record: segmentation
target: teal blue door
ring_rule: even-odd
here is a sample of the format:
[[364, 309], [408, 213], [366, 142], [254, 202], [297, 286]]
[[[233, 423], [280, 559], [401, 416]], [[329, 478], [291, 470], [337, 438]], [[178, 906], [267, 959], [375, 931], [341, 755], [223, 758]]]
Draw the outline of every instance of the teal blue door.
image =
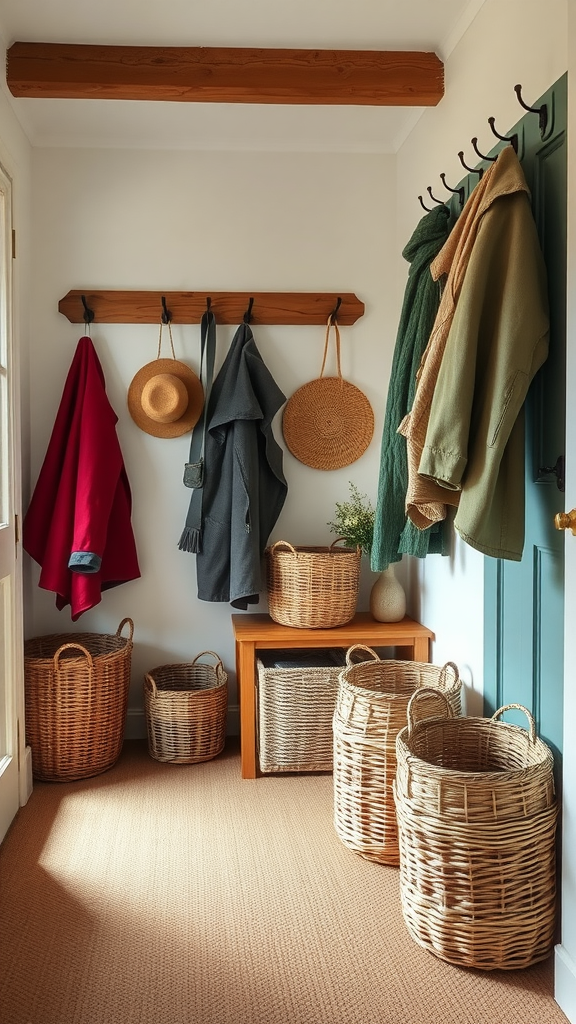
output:
[[[528, 708], [536, 721], [537, 732], [554, 750], [558, 781], [561, 774], [563, 680], [564, 538], [554, 527], [554, 514], [564, 509], [563, 472], [565, 424], [566, 191], [566, 76], [562, 77], [533, 107], [547, 106], [548, 122], [542, 136], [538, 116], [530, 112], [507, 134], [518, 133], [518, 153], [532, 196], [532, 205], [548, 273], [551, 329], [549, 357], [533, 382], [526, 401], [526, 535], [521, 563], [485, 558], [485, 661], [484, 694], [486, 715], [507, 703], [520, 703]], [[517, 711], [506, 713], [506, 719], [526, 725], [526, 717]]]

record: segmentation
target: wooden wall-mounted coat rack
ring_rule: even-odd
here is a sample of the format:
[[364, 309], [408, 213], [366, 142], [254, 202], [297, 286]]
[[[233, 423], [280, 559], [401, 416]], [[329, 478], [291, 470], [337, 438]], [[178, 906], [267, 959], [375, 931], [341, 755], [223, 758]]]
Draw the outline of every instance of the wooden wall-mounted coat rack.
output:
[[209, 304], [218, 324], [240, 324], [250, 304], [250, 322], [254, 324], [290, 325], [325, 324], [337, 308], [337, 320], [340, 325], [352, 325], [363, 315], [365, 306], [354, 293], [318, 292], [179, 292], [104, 290], [95, 291], [71, 290], [59, 301], [58, 310], [73, 323], [87, 322], [87, 308], [93, 315], [92, 320], [97, 323], [158, 323], [167, 318], [163, 314], [168, 311], [170, 321], [175, 324], [199, 323]]

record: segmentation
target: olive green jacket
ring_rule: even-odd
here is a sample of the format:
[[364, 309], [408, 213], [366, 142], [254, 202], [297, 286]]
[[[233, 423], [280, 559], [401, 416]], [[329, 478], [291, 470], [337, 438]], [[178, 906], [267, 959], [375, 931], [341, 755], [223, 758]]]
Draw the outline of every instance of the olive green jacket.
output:
[[492, 180], [479, 210], [475, 237], [453, 314], [430, 403], [426, 433], [417, 473], [422, 484], [440, 485], [450, 504], [458, 504], [454, 525], [463, 540], [486, 555], [520, 561], [524, 542], [524, 424], [523, 405], [530, 383], [547, 356], [549, 331], [546, 272], [523, 172], [512, 147], [505, 148], [494, 166]]

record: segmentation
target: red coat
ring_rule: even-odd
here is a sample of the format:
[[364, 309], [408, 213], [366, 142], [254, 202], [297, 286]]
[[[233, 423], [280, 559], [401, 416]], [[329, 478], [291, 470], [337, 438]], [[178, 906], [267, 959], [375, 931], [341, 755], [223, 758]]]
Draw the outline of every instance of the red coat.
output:
[[140, 573], [131, 522], [131, 493], [116, 432], [117, 417], [106, 396], [103, 372], [90, 337], [82, 337], [79, 342], [67, 378], [46, 454], [23, 526], [23, 547], [41, 566], [39, 587], [56, 592], [56, 604], [59, 610], [70, 604], [72, 621], [101, 601], [101, 591], [139, 577]]

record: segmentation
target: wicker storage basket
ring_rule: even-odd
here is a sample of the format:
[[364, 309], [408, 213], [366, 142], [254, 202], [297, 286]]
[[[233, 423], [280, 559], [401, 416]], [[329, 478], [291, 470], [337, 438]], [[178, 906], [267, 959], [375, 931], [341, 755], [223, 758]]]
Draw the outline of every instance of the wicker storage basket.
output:
[[286, 541], [279, 541], [266, 549], [265, 553], [269, 614], [274, 621], [283, 625], [301, 628], [329, 628], [345, 624], [353, 618], [356, 610], [360, 577], [361, 549], [334, 547], [342, 538], [337, 538], [330, 547], [294, 547]]
[[[333, 755], [332, 724], [340, 674], [345, 663], [343, 650], [321, 650], [316, 657], [315, 651], [263, 652], [257, 662], [258, 694], [258, 748], [261, 772], [304, 771], [332, 771]], [[278, 665], [272, 664], [277, 660], [282, 662]], [[283, 654], [286, 661], [280, 661]]]
[[[348, 651], [346, 668], [341, 675], [333, 722], [334, 763], [334, 823], [337, 834], [346, 846], [369, 860], [395, 865], [399, 863], [398, 834], [393, 792], [393, 784], [396, 772], [396, 735], [406, 724], [409, 699], [419, 687], [436, 688], [445, 693], [456, 714], [461, 711], [461, 683], [457, 667], [451, 661], [442, 667], [424, 663], [395, 660], [380, 660], [370, 648], [357, 645]], [[351, 657], [358, 649], [369, 653], [370, 659], [352, 665]]]
[[[144, 697], [149, 753], [155, 760], [172, 763], [194, 763], [209, 760], [221, 752], [225, 743], [228, 695], [226, 674], [219, 656], [212, 651], [203, 651], [190, 663], [162, 665], [146, 673], [144, 681]], [[199, 658], [210, 654], [216, 661], [215, 665], [199, 663]]]
[[[459, 965], [487, 970], [524, 968], [549, 956], [554, 937], [556, 890], [555, 837], [557, 806], [554, 791], [552, 752], [536, 735], [533, 717], [523, 706], [512, 704], [499, 709], [491, 719], [466, 717], [455, 719], [445, 703], [442, 716], [414, 722], [418, 694], [408, 706], [408, 725], [398, 734], [395, 794], [399, 824], [401, 905], [405, 922], [413, 940], [443, 960]], [[508, 708], [519, 708], [528, 717], [529, 729], [496, 720]]]
[[[114, 765], [122, 750], [130, 680], [133, 628], [133, 621], [126, 617], [120, 624], [115, 635], [84, 633], [47, 635], [27, 640], [24, 646], [26, 740], [31, 747], [34, 778], [45, 781], [70, 781], [100, 774]], [[129, 624], [129, 638], [120, 635], [125, 624]]]

